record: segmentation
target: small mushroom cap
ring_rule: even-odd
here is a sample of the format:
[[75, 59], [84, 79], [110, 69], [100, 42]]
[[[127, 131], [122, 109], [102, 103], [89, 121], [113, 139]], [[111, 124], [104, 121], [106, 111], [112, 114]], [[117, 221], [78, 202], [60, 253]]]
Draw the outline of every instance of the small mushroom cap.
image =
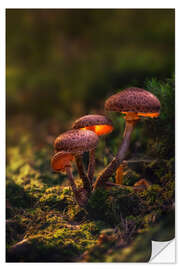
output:
[[82, 129], [91, 130], [95, 132], [98, 136], [110, 133], [113, 129], [113, 126], [112, 121], [105, 116], [103, 115], [95, 115], [91, 114], [93, 115], [86, 115], [76, 120], [73, 124], [72, 128], [75, 129]]
[[155, 96], [151, 93], [143, 89], [134, 87], [129, 88], [125, 89], [124, 90], [108, 98], [105, 103], [105, 109], [111, 111], [115, 111], [125, 113], [132, 112], [136, 113], [141, 116], [146, 116], [155, 117], [159, 115], [160, 109], [160, 102], [156, 96]]
[[51, 161], [51, 166], [54, 171], [62, 171], [62, 173], [65, 169], [65, 167], [70, 166], [70, 162], [72, 161], [74, 157], [73, 156], [70, 152], [62, 151], [55, 153], [52, 158]]
[[145, 186], [146, 188], [150, 186], [151, 185], [150, 182], [143, 178], [141, 179], [134, 184], [135, 188], [137, 186]]
[[95, 148], [98, 142], [98, 136], [92, 131], [88, 130], [74, 129], [75, 130], [70, 130], [61, 134], [55, 139], [54, 146], [57, 151], [61, 151], [61, 150], [70, 152], [73, 154], [80, 154], [84, 152], [89, 151]]

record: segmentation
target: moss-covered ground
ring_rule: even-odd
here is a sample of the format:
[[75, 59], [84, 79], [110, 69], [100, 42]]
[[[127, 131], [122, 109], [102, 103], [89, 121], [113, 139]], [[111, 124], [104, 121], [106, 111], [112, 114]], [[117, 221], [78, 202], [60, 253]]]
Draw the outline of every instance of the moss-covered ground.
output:
[[[174, 237], [174, 190], [175, 186], [174, 167], [174, 110], [173, 79], [163, 82], [153, 80], [146, 83], [145, 87], [158, 96], [162, 105], [160, 119], [141, 120], [133, 134], [132, 141], [127, 159], [131, 160], [125, 171], [124, 180], [125, 188], [99, 188], [90, 198], [86, 209], [80, 208], [76, 203], [65, 175], [53, 173], [50, 167], [50, 159], [53, 151], [52, 144], [54, 137], [50, 138], [43, 133], [45, 129], [41, 128], [39, 132], [34, 132], [30, 127], [26, 127], [26, 123], [18, 129], [18, 120], [7, 128], [7, 148], [6, 221], [6, 236], [7, 246], [6, 261], [11, 262], [143, 262], [148, 261], [151, 255], [151, 240], [168, 241]], [[112, 154], [116, 149], [120, 139], [117, 135], [119, 127], [123, 125], [122, 118], [114, 116], [113, 121], [117, 129], [109, 137], [109, 141], [102, 139], [96, 152], [97, 164], [97, 174], [111, 158]], [[131, 187], [141, 178], [148, 180], [150, 184], [147, 189], [136, 191]], [[74, 173], [77, 184], [82, 185], [73, 164]], [[85, 155], [85, 163], [87, 166], [87, 155]], [[144, 161], [148, 156], [149, 162]], [[110, 180], [114, 182], [114, 177]]]

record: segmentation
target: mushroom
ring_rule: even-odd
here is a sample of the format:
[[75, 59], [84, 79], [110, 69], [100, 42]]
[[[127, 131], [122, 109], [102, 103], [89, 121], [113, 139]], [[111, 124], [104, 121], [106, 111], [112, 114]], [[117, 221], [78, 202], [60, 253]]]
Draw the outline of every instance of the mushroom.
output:
[[127, 168], [127, 162], [125, 161], [123, 161], [120, 165], [116, 171], [115, 179], [115, 183], [121, 185], [123, 184], [123, 177], [125, 173], [124, 170], [126, 166]]
[[[101, 136], [109, 133], [112, 132], [113, 128], [112, 121], [105, 116], [103, 115], [96, 115], [92, 114], [90, 115], [86, 115], [78, 119], [74, 122], [72, 127], [73, 129], [90, 130], [94, 132], [99, 136]], [[88, 172], [88, 176], [92, 184], [94, 174], [95, 164], [95, 149], [93, 149], [89, 151], [89, 159]]]
[[96, 115], [92, 114], [90, 115], [86, 115], [76, 120], [73, 124], [73, 129], [82, 129], [94, 131], [98, 136], [104, 135], [109, 133], [113, 130], [112, 121], [105, 116], [103, 115]]
[[56, 151], [67, 151], [76, 157], [75, 158], [79, 174], [83, 182], [83, 188], [87, 191], [88, 197], [91, 191], [91, 185], [89, 179], [85, 173], [84, 170], [83, 162], [82, 161], [82, 157], [84, 152], [89, 151], [95, 148], [98, 142], [98, 137], [93, 131], [87, 130], [82, 130], [76, 129], [78, 130], [73, 129], [63, 133], [56, 138], [54, 143], [54, 147]]
[[71, 163], [74, 159], [74, 155], [73, 157], [72, 153], [64, 151], [59, 151], [54, 154], [51, 160], [51, 166], [53, 170], [53, 171], [58, 172], [62, 172], [60, 173], [66, 172], [75, 198], [76, 202], [82, 207], [86, 204], [87, 200], [87, 194], [86, 190], [82, 188], [79, 189], [78, 190], [74, 181], [73, 175], [71, 169]]
[[52, 169], [56, 172], [62, 172], [67, 171], [68, 168], [71, 167], [71, 164], [70, 164], [74, 157], [73, 156], [70, 152], [62, 151], [58, 151], [60, 152], [56, 152], [53, 156], [51, 160], [51, 165]]
[[143, 178], [139, 180], [134, 184], [134, 187], [140, 187], [139, 191], [143, 191], [145, 189], [149, 188], [151, 185], [151, 183], [144, 178]]
[[72, 188], [73, 192], [76, 198], [77, 190], [72, 173], [71, 168], [71, 161], [72, 161], [74, 157], [73, 156], [70, 152], [62, 151], [58, 151], [60, 152], [55, 153], [52, 158], [51, 161], [51, 165], [52, 169], [56, 172], [66, 172], [70, 182], [70, 184]]
[[158, 116], [160, 112], [160, 103], [157, 97], [151, 93], [141, 88], [131, 87], [124, 90], [108, 98], [105, 103], [105, 109], [108, 111], [114, 111], [119, 112], [125, 114], [125, 130], [123, 136], [123, 140], [121, 146], [120, 146], [116, 155], [111, 162], [103, 171], [98, 177], [94, 185], [94, 191], [97, 186], [103, 183], [107, 179], [116, 171], [120, 164], [124, 159], [130, 143], [130, 137], [136, 123], [142, 115], [144, 117], [149, 117], [153, 118]]

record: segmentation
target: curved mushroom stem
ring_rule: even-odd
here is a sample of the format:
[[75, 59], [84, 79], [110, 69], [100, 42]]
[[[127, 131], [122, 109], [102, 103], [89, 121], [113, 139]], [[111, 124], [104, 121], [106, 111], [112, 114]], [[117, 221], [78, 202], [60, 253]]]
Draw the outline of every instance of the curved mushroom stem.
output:
[[95, 169], [95, 149], [93, 149], [89, 151], [89, 158], [88, 173], [88, 177], [90, 181], [91, 186], [93, 182], [94, 171]]
[[126, 119], [126, 124], [122, 143], [116, 155], [113, 159], [108, 165], [97, 178], [94, 185], [93, 190], [93, 191], [99, 186], [103, 184], [108, 178], [112, 176], [112, 175], [117, 169], [125, 157], [130, 144], [130, 140], [132, 132], [137, 121], [138, 120], [130, 120]]
[[87, 191], [88, 195], [90, 195], [91, 191], [91, 187], [89, 179], [86, 174], [84, 170], [82, 155], [76, 155], [75, 158], [78, 171], [79, 175], [83, 182], [83, 186], [86, 191]]

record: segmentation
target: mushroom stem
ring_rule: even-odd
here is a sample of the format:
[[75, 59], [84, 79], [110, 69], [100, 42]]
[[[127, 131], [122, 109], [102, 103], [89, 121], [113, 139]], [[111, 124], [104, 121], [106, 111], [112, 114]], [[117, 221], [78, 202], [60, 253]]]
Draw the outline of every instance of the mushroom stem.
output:
[[76, 201], [79, 205], [81, 207], [85, 206], [84, 205], [84, 202], [82, 200], [80, 196], [79, 191], [78, 191], [74, 181], [74, 179], [70, 166], [66, 166], [65, 169], [70, 182], [71, 187], [74, 195], [74, 197]]
[[74, 178], [72, 173], [71, 168], [70, 166], [66, 166], [65, 168], [68, 178], [70, 182], [70, 184], [74, 194], [76, 195], [77, 191], [76, 184], [75, 186]]
[[95, 169], [95, 149], [93, 149], [89, 151], [89, 158], [88, 173], [88, 177], [90, 181], [91, 186], [93, 182], [94, 171]]
[[134, 128], [135, 124], [137, 120], [127, 120], [126, 118], [126, 124], [122, 142], [116, 155], [113, 159], [102, 172], [97, 178], [94, 185], [93, 190], [93, 191], [99, 186], [103, 184], [108, 178], [112, 176], [112, 175], [117, 169], [125, 157], [130, 144], [130, 140], [132, 132]]
[[89, 195], [91, 191], [91, 187], [89, 179], [86, 174], [84, 170], [82, 155], [76, 155], [75, 158], [78, 171], [79, 175], [83, 182], [83, 186], [85, 190], [86, 190]]

